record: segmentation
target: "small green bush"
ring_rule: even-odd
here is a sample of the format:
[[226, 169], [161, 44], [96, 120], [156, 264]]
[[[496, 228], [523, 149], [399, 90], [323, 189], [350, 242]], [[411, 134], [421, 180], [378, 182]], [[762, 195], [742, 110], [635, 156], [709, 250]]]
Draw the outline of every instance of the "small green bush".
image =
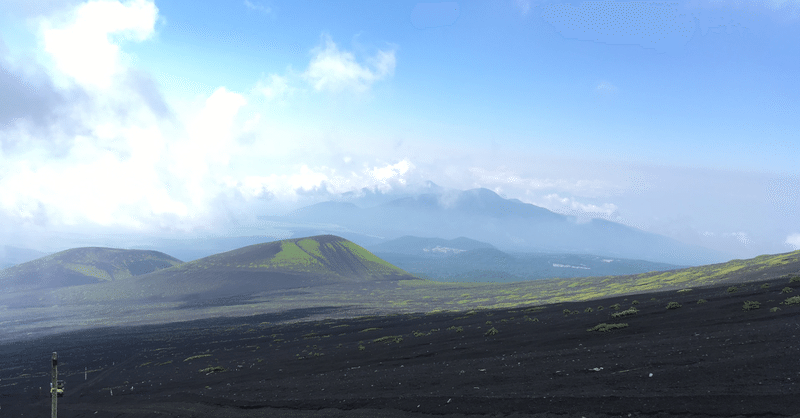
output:
[[619, 303], [615, 304], [614, 304], [609, 307], [615, 310], [617, 310], [621, 309], [621, 305]]
[[787, 298], [784, 302], [785, 305], [791, 305], [800, 304], [800, 296], [795, 296], [793, 297]]
[[399, 343], [403, 341], [403, 339], [401, 336], [397, 335], [398, 336], [387, 336], [378, 338], [373, 340], [374, 343]]
[[493, 336], [498, 334], [499, 332], [496, 328], [492, 327], [483, 335], [488, 336]]
[[728, 294], [729, 293], [732, 293], [738, 291], [738, 287], [734, 286], [732, 286], [727, 289]]
[[633, 300], [631, 303], [631, 305], [638, 305], [640, 302], [637, 300]]
[[761, 285], [762, 290], [763, 289], [766, 289], [770, 287], [770, 284], [769, 283], [765, 283]]
[[184, 362], [193, 360], [206, 357], [210, 357], [212, 355], [210, 354], [200, 354], [202, 355], [197, 355], [189, 357], [183, 360]]
[[602, 323], [586, 330], [589, 332], [594, 332], [592, 331], [603, 332], [607, 332], [615, 329], [619, 329], [623, 328], [628, 327], [628, 323], [614, 323], [610, 324]]
[[604, 307], [602, 306], [598, 306], [597, 309], [599, 311], [604, 309]]
[[791, 276], [790, 279], [789, 283], [800, 283], [800, 276]]
[[780, 293], [783, 294], [787, 293], [791, 293], [793, 292], [793, 288], [789, 287], [784, 287], [781, 291]]
[[613, 318], [616, 318], [633, 315], [638, 313], [639, 311], [635, 308], [631, 307], [633, 308], [627, 309], [627, 310], [614, 313], [610, 316]]
[[707, 303], [707, 300], [703, 299], [699, 299], [697, 302], [697, 304], [702, 304]]
[[586, 307], [584, 311], [585, 313], [589, 313], [593, 312], [593, 309], [591, 307], [587, 307], [587, 309]]
[[463, 332], [463, 327], [461, 326], [452, 326], [447, 329], [448, 330], [458, 332]]
[[213, 367], [209, 367], [202, 369], [200, 369], [199, 372], [209, 374], [223, 372], [227, 371], [226, 370], [225, 368], [218, 366], [211, 366]]
[[361, 330], [360, 333], [374, 331], [382, 329], [380, 328], [368, 328]]
[[359, 344], [358, 349], [361, 351], [365, 350], [365, 346], [363, 344]]
[[770, 309], [770, 312], [774, 312], [773, 313], [778, 311], [781, 309], [777, 307], [774, 307]]
[[678, 302], [669, 302], [666, 307], [666, 309], [676, 309], [682, 307]]
[[571, 314], [571, 310], [567, 309], [564, 309], [563, 311], [564, 315], [568, 315]]
[[691, 292], [694, 289], [689, 288], [685, 288], [687, 289], [683, 289], [676, 291], [679, 293]]
[[745, 301], [743, 305], [743, 310], [747, 311], [757, 309], [761, 308], [760, 307], [760, 302], [756, 301]]

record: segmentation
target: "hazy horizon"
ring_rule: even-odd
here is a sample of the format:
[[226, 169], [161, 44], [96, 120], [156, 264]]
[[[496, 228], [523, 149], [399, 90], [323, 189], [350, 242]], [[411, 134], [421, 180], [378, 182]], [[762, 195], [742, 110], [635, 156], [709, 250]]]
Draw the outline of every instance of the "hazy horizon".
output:
[[186, 2], [150, 0], [5, 0], [0, 9], [0, 244], [49, 251], [83, 245], [121, 246], [158, 237], [280, 235], [258, 219], [259, 215], [282, 213], [366, 188], [390, 194], [413, 193], [428, 181], [456, 191], [484, 187], [504, 196], [580, 218], [602, 218], [743, 258], [800, 249], [800, 108], [800, 0], [639, 2], [599, 2], [511, 0], [499, 2], [282, 2], [261, 0]]

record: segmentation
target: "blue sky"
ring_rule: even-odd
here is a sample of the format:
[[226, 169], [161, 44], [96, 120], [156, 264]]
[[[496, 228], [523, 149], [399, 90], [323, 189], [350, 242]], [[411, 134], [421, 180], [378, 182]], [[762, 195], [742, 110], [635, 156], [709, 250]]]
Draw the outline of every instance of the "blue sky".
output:
[[70, 245], [69, 239], [53, 243], [54, 234], [130, 235], [249, 234], [258, 214], [282, 212], [364, 187], [399, 193], [427, 180], [456, 189], [481, 187], [562, 213], [609, 219], [742, 257], [800, 249], [800, 107], [800, 1], [567, 2], [514, 0], [491, 2], [286, 2], [243, 0], [192, 2], [145, 0], [118, 1], [4, 0], [0, 4], [0, 238], [8, 245], [60, 249]]

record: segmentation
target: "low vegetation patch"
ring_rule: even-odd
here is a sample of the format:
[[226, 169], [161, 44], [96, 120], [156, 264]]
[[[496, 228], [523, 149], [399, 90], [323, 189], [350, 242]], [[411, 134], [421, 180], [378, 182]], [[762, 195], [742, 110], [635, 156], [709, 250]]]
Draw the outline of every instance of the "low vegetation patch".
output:
[[210, 354], [200, 354], [202, 355], [197, 355], [189, 357], [183, 360], [184, 362], [206, 357], [210, 357], [212, 355]]
[[762, 290], [763, 289], [766, 289], [770, 287], [770, 284], [769, 283], [765, 283], [761, 285]]
[[631, 305], [638, 305], [640, 302], [637, 300], [633, 300], [631, 303]]
[[496, 328], [492, 327], [483, 335], [488, 336], [493, 336], [498, 334], [499, 332]]
[[358, 332], [367, 332], [379, 330], [382, 328], [367, 328], [365, 329], [364, 329]]
[[747, 311], [757, 309], [761, 308], [760, 307], [760, 302], [756, 301], [745, 301], [743, 305], [743, 310]]
[[226, 369], [220, 366], [212, 366], [202, 369], [200, 369], [199, 372], [209, 374], [223, 372], [227, 371], [226, 370]]
[[593, 312], [593, 309], [591, 307], [587, 307], [587, 309], [586, 307], [584, 311], [585, 313], [589, 313]]
[[683, 289], [676, 291], [679, 293], [691, 292], [694, 289], [689, 288], [685, 288], [687, 289]]
[[774, 313], [780, 310], [780, 308], [776, 307], [774, 307], [770, 309], [770, 312]]
[[784, 302], [785, 305], [791, 305], [800, 304], [800, 296], [794, 296], [796, 297], [791, 297], [786, 299]]
[[793, 288], [789, 287], [784, 287], [781, 291], [780, 293], [782, 294], [791, 293], [793, 292]]
[[703, 299], [699, 299], [697, 302], [697, 304], [703, 304], [707, 303], [707, 300]]
[[611, 318], [616, 318], [633, 315], [637, 314], [639, 312], [635, 307], [634, 309], [633, 307], [626, 310], [618, 312], [612, 313]]
[[790, 278], [789, 283], [800, 283], [800, 276], [793, 276], [791, 277]]
[[618, 303], [616, 304], [614, 304], [609, 307], [612, 309], [617, 310], [621, 309], [621, 305]]
[[738, 291], [738, 287], [734, 286], [732, 286], [727, 289], [728, 294], [729, 293], [733, 293], [737, 291]]
[[387, 336], [378, 338], [373, 340], [374, 343], [399, 343], [403, 341], [403, 340], [402, 336], [396, 335], [398, 336]]
[[586, 330], [590, 332], [596, 331], [599, 332], [607, 332], [615, 329], [619, 329], [624, 328], [630, 326], [626, 323], [614, 323], [610, 324], [602, 323]]
[[672, 301], [674, 302], [670, 302], [666, 305], [666, 309], [677, 309], [683, 306], [676, 302]]
[[458, 332], [463, 332], [463, 327], [461, 326], [452, 326], [448, 328], [448, 330]]

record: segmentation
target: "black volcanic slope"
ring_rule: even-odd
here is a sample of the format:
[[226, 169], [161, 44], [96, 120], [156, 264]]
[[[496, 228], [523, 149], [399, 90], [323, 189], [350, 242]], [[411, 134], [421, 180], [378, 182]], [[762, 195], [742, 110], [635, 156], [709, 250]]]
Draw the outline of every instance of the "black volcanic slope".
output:
[[[800, 383], [800, 277], [780, 276], [736, 285], [644, 294], [601, 300], [505, 310], [400, 315], [292, 323], [313, 314], [324, 314], [326, 309], [287, 311], [279, 314], [188, 322], [157, 326], [95, 330], [0, 346], [0, 407], [4, 417], [42, 417], [49, 411], [47, 393], [50, 353], [58, 350], [61, 376], [67, 381], [66, 396], [59, 400], [59, 417], [106, 417], [125, 418], [162, 416], [203, 417], [538, 417], [799, 417]], [[591, 330], [602, 324], [617, 324], [606, 331]]]
[[71, 286], [120, 280], [149, 273], [180, 264], [181, 261], [161, 252], [153, 251], [89, 247], [66, 250], [0, 271], [0, 289], [11, 291]]

